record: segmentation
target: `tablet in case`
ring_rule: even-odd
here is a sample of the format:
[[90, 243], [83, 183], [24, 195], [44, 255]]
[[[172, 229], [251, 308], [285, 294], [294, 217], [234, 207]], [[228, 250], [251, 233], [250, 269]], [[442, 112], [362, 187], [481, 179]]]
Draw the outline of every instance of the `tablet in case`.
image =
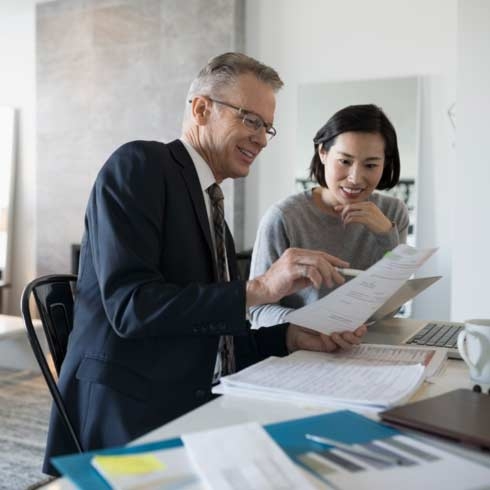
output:
[[435, 397], [426, 399], [390, 409], [379, 414], [383, 421], [454, 439], [461, 442], [490, 449], [490, 395], [479, 393], [466, 389], [459, 389]]

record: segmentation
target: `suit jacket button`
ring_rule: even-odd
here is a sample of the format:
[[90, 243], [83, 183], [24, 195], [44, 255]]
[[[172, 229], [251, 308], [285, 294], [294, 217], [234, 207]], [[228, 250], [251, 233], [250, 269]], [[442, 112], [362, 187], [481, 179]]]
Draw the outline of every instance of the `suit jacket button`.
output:
[[198, 389], [197, 391], [196, 389], [195, 395], [197, 399], [203, 399], [206, 395], [206, 391], [202, 389]]

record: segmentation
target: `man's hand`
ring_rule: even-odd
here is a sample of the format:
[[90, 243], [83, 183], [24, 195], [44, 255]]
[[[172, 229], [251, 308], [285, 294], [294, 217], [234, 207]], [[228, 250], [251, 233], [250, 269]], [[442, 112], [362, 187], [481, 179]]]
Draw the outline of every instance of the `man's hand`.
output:
[[313, 286], [318, 289], [324, 283], [331, 289], [335, 284], [341, 284], [345, 282], [344, 278], [334, 267], [348, 267], [349, 263], [324, 252], [293, 248], [285, 251], [277, 261], [273, 263], [266, 273], [247, 282], [246, 292], [247, 296], [247, 306], [277, 302], [282, 298], [308, 286]]
[[367, 331], [366, 325], [362, 325], [352, 332], [348, 331], [340, 333], [333, 333], [330, 335], [323, 334], [317, 331], [296, 325], [290, 324], [287, 329], [286, 338], [286, 342], [289, 352], [293, 352], [297, 350], [304, 350], [328, 352], [333, 352], [339, 349], [349, 349], [355, 345], [360, 344], [363, 336]]

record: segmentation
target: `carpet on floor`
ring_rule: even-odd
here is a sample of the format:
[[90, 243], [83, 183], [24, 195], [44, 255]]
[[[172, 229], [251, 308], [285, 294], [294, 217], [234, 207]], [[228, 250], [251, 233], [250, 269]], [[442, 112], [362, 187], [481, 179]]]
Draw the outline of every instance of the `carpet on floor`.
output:
[[51, 402], [51, 397], [44, 379], [41, 374], [27, 371], [19, 371], [0, 368], [0, 490], [23, 490], [47, 477], [41, 470], [43, 460]]

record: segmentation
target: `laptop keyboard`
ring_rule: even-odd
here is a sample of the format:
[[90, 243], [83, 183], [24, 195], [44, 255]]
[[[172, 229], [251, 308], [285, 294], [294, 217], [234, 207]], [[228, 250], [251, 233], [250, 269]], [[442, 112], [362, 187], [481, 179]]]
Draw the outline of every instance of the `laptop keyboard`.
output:
[[457, 343], [457, 338], [459, 333], [463, 327], [462, 325], [447, 324], [441, 323], [429, 323], [419, 331], [405, 343], [410, 344], [451, 348], [455, 348]]

